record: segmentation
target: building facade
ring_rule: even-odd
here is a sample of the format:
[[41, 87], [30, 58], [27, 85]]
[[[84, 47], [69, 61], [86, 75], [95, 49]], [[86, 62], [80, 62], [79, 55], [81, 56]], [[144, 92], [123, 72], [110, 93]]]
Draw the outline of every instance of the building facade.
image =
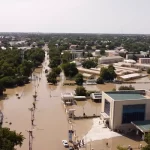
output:
[[[113, 130], [120, 130], [127, 131], [132, 128], [136, 128], [130, 123], [136, 121], [141, 121], [150, 120], [150, 98], [143, 95], [138, 91], [117, 91], [115, 92], [102, 92], [102, 118], [105, 120], [105, 116], [107, 118], [107, 122], [110, 129], [111, 128]], [[103, 115], [104, 113], [105, 115], [104, 117]]]

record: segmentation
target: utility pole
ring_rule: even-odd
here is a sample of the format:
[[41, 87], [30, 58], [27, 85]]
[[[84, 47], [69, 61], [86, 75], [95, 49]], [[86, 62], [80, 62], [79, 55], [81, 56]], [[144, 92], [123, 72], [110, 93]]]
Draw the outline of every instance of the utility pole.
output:
[[29, 134], [29, 150], [32, 150], [32, 147], [33, 137], [34, 139], [33, 135], [33, 131], [31, 130], [26, 130]]

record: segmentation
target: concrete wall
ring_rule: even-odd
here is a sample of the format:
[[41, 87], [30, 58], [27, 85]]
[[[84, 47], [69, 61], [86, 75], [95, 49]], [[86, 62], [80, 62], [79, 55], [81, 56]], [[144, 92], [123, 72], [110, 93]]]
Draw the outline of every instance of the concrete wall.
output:
[[113, 116], [114, 110], [114, 100], [104, 92], [102, 92], [102, 112], [104, 112], [105, 102], [105, 98], [109, 103], [110, 101], [110, 115], [109, 124], [110, 128], [113, 128], [113, 118], [114, 114]]

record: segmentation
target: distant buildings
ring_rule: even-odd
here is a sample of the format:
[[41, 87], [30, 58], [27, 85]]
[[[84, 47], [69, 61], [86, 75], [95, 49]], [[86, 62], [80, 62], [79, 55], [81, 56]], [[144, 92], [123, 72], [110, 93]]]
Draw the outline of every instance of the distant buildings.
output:
[[70, 45], [69, 49], [72, 50], [76, 50], [77, 45]]
[[139, 58], [139, 63], [142, 64], [150, 64], [150, 58]]
[[114, 50], [105, 50], [105, 52], [108, 57], [119, 56], [119, 53]]
[[120, 56], [115, 56], [111, 57], [103, 57], [99, 58], [98, 63], [101, 64], [110, 64], [120, 62], [122, 62], [124, 58]]
[[83, 57], [83, 50], [71, 50], [70, 52], [72, 56], [72, 59], [79, 58]]
[[126, 59], [133, 59], [135, 56], [138, 60], [140, 58], [144, 58], [146, 56], [143, 54], [126, 54]]
[[[65, 51], [68, 52], [66, 51], [70, 52], [71, 56], [71, 57], [74, 61], [75, 58], [82, 58], [83, 56], [83, 54], [84, 50], [65, 50], [64, 53]], [[61, 55], [65, 54], [63, 53], [62, 51]]]

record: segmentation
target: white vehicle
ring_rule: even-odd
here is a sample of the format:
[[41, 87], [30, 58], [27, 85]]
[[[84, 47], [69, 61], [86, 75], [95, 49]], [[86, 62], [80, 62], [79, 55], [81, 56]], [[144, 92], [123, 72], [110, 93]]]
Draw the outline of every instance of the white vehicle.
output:
[[62, 140], [62, 142], [64, 146], [65, 147], [69, 147], [69, 145], [67, 141], [68, 140]]

